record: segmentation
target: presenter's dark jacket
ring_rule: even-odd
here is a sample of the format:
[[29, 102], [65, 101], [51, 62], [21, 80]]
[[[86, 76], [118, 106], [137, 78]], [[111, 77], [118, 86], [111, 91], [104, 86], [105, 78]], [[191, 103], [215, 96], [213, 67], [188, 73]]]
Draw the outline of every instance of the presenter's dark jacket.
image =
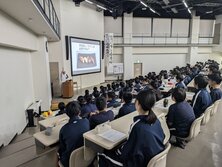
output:
[[196, 118], [200, 117], [202, 113], [204, 113], [205, 110], [212, 104], [212, 100], [210, 95], [206, 89], [199, 89], [195, 94], [192, 100], [192, 103], [191, 103], [193, 107]]
[[123, 166], [132, 167], [146, 167], [151, 158], [163, 151], [165, 147], [163, 143], [165, 136], [160, 123], [158, 119], [154, 124], [151, 125], [147, 124], [146, 120], [146, 116], [137, 116], [135, 117], [134, 118], [134, 127], [132, 124], [131, 128], [132, 128], [129, 138], [121, 150], [121, 158], [123, 161]]
[[88, 131], [90, 130], [90, 125], [88, 120], [86, 119], [81, 119], [78, 117], [74, 117], [70, 119], [68, 123], [61, 128], [59, 138], [60, 147], [58, 152], [59, 154], [61, 163], [65, 166], [63, 167], [69, 167], [69, 158], [73, 150], [74, 150], [82, 146], [83, 146], [83, 134]]
[[88, 118], [90, 113], [93, 112], [97, 111], [97, 108], [95, 104], [90, 103], [86, 103], [86, 104], [82, 106], [81, 111], [81, 115], [80, 116], [84, 118]]
[[195, 117], [193, 109], [188, 102], [184, 101], [182, 102], [176, 103], [172, 105], [169, 107], [169, 111], [167, 117], [167, 122], [172, 123], [172, 125], [168, 128], [175, 128], [175, 135], [179, 137], [187, 137], [189, 134], [190, 129], [191, 125], [195, 119]]
[[218, 100], [222, 99], [222, 93], [221, 89], [217, 88], [216, 89], [212, 89], [210, 93], [213, 103]]
[[123, 104], [124, 105], [120, 108], [117, 118], [118, 116], [118, 118], [128, 114], [132, 112], [136, 111], [135, 104], [133, 103], [127, 103]]
[[93, 115], [89, 118], [90, 124], [91, 129], [93, 129], [98, 125], [108, 121], [112, 121], [114, 119], [114, 115], [113, 111], [109, 110], [107, 111], [103, 111], [98, 114], [94, 115]]

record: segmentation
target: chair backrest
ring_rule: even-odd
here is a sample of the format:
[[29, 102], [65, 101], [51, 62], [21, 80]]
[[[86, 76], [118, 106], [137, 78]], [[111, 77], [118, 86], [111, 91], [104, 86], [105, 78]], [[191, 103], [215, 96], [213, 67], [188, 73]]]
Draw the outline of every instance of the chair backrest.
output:
[[194, 138], [199, 134], [200, 130], [201, 122], [204, 116], [204, 114], [202, 114], [199, 118], [195, 119], [191, 126], [190, 130], [190, 134], [189, 135], [187, 138], [188, 141], [192, 140]]
[[204, 125], [207, 123], [208, 123], [208, 122], [210, 119], [211, 114], [214, 107], [212, 104], [211, 106], [210, 106], [205, 110], [203, 119], [202, 120], [201, 124]]
[[77, 149], [72, 152], [70, 156], [69, 165], [71, 167], [87, 167], [89, 164], [90, 166], [90, 164], [96, 155], [93, 151], [92, 153], [93, 154], [88, 157], [89, 160], [85, 160], [84, 157], [84, 147], [81, 147]]
[[158, 116], [158, 118], [161, 124], [161, 126], [165, 135], [165, 138], [163, 144], [164, 142], [164, 145], [169, 141], [170, 137], [170, 131], [167, 125], [166, 121], [165, 114], [162, 114]]
[[167, 155], [170, 149], [171, 145], [172, 144], [167, 143], [164, 151], [163, 151], [157, 155], [152, 158], [149, 162], [147, 166], [148, 167], [166, 167], [166, 165]]
[[212, 111], [211, 112], [211, 116], [213, 116], [218, 110], [221, 106], [219, 105], [222, 104], [222, 99], [219, 99], [221, 100], [216, 100], [218, 101], [214, 102]]

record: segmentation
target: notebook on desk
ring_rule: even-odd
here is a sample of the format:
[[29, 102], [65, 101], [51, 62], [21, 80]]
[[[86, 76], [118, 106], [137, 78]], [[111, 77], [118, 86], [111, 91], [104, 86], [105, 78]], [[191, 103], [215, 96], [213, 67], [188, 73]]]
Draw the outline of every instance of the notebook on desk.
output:
[[98, 133], [97, 135], [107, 140], [116, 143], [114, 142], [118, 142], [126, 138], [126, 134], [123, 133], [115, 130], [114, 129], [110, 129], [102, 133]]

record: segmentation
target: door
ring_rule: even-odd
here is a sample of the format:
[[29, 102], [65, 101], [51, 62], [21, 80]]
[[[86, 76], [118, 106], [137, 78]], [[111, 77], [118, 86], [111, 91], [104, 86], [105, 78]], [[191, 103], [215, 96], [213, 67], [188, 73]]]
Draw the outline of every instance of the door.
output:
[[137, 77], [142, 75], [142, 63], [134, 63], [134, 77]]
[[57, 62], [50, 62], [50, 77], [52, 85], [53, 91], [53, 96], [56, 97], [60, 96], [61, 95], [61, 91], [59, 77], [59, 63]]

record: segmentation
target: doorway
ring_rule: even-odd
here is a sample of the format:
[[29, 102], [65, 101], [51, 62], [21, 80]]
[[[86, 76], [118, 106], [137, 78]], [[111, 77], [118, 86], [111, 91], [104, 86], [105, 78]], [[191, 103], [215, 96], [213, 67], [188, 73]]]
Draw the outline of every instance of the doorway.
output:
[[134, 63], [134, 77], [137, 77], [142, 75], [142, 63]]

